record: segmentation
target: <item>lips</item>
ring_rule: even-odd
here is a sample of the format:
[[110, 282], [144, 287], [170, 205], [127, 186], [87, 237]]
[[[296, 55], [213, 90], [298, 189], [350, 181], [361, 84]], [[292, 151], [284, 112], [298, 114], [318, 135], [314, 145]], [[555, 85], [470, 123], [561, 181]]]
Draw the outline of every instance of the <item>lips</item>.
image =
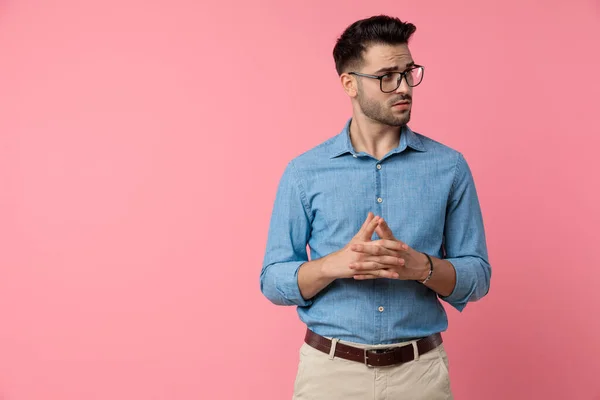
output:
[[408, 109], [410, 105], [410, 102], [406, 101], [404, 101], [402, 102], [395, 103], [392, 107], [394, 108], [401, 109]]

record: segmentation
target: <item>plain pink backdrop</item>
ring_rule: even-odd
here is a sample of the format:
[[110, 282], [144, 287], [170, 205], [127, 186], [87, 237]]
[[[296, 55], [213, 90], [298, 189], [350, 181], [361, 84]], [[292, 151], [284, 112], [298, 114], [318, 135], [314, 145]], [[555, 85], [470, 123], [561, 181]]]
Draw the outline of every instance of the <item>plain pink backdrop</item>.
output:
[[271, 208], [278, 180], [288, 159], [338, 133], [351, 112], [335, 73], [331, 52], [336, 38], [351, 21], [386, 12], [415, 23], [418, 28], [410, 47], [416, 61], [426, 66], [425, 81], [414, 93], [413, 129], [462, 151], [473, 169], [484, 214], [493, 274], [490, 296], [459, 314], [449, 308], [450, 328], [445, 335], [455, 396], [459, 400], [554, 399], [600, 399], [600, 257], [598, 253], [600, 147], [598, 118], [600, 13], [597, 1], [370, 1], [232, 2], [115, 0], [90, 2], [71, 0], [0, 1], [0, 400], [93, 400], [290, 399], [303, 330], [294, 309], [273, 306], [259, 293], [259, 277]]

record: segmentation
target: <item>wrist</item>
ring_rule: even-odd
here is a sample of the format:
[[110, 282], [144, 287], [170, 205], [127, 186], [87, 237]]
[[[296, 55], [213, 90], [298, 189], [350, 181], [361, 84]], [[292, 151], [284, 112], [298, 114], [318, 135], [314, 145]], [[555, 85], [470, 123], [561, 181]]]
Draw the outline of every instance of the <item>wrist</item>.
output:
[[326, 256], [322, 258], [319, 267], [319, 278], [325, 280], [333, 280], [337, 278], [334, 275], [332, 271], [336, 270], [332, 266], [332, 258], [336, 258], [335, 257], [336, 252]]
[[433, 261], [430, 256], [424, 253], [421, 253], [422, 270], [422, 274], [418, 280], [421, 283], [426, 283], [431, 277], [433, 273]]

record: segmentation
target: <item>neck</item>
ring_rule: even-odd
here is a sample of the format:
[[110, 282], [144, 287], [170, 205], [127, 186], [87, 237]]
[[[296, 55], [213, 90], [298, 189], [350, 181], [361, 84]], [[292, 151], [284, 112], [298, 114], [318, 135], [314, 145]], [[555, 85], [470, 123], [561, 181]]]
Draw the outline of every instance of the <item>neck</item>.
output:
[[378, 159], [383, 158], [389, 152], [399, 146], [401, 127], [397, 126], [390, 126], [365, 118], [353, 117], [350, 126], [350, 139], [354, 149], [358, 152], [364, 152]]

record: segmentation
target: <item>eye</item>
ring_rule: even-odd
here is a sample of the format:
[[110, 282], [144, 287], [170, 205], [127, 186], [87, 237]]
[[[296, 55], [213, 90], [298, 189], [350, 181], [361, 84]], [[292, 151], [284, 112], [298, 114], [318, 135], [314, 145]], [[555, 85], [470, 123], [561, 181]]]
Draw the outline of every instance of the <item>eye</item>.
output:
[[386, 81], [390, 82], [398, 79], [397, 76], [399, 74], [395, 73], [389, 73], [382, 76], [382, 80], [385, 82]]

